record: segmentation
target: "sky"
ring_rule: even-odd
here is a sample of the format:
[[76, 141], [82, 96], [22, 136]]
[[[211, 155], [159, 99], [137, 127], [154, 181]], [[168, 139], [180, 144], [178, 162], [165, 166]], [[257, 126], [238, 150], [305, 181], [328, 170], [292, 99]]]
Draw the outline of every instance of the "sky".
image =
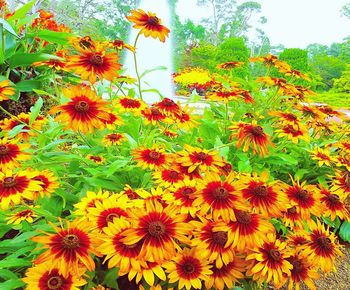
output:
[[[262, 11], [261, 16], [265, 16], [268, 22], [261, 27], [266, 33], [269, 38], [272, 45], [282, 44], [287, 47], [296, 47], [303, 48], [312, 43], [317, 43], [329, 45], [334, 42], [341, 42], [343, 38], [350, 35], [350, 19], [342, 16], [340, 10], [346, 3], [350, 3], [350, 0], [255, 0], [262, 5]], [[211, 11], [209, 8], [201, 7], [196, 7], [196, 0], [178, 0], [177, 12], [180, 16], [181, 20], [190, 19], [198, 23], [202, 17], [210, 17]], [[255, 35], [251, 33], [252, 39]]]

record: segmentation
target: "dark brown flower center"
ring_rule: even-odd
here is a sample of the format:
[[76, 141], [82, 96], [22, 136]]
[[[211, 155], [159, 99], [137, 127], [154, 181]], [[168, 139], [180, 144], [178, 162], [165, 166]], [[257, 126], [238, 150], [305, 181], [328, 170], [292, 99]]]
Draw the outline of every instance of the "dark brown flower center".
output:
[[108, 138], [112, 141], [119, 141], [121, 137], [119, 134], [113, 133], [108, 136]]
[[89, 104], [87, 102], [83, 101], [79, 101], [75, 106], [75, 109], [79, 112], [87, 112], [89, 109]]
[[7, 145], [0, 145], [0, 155], [7, 155], [9, 151], [9, 149]]
[[263, 128], [260, 126], [254, 126], [251, 131], [252, 134], [256, 136], [260, 136], [264, 134]]
[[189, 195], [193, 193], [194, 191], [194, 189], [190, 187], [186, 187], [182, 189], [182, 194], [185, 195]]
[[320, 248], [321, 247], [323, 249], [327, 250], [331, 250], [332, 248], [332, 242], [328, 237], [322, 236], [320, 237], [318, 237], [316, 241]]
[[64, 237], [62, 242], [63, 246], [63, 248], [68, 249], [74, 249], [78, 248], [80, 243], [79, 238], [79, 237], [73, 234], [69, 234]]
[[305, 270], [302, 261], [301, 261], [297, 259], [291, 259], [288, 261], [292, 264], [293, 268], [292, 270], [294, 274], [298, 273], [302, 273]]
[[99, 65], [103, 64], [103, 57], [101, 55], [95, 54], [90, 58], [90, 61], [93, 66], [94, 65]]
[[224, 247], [228, 239], [228, 237], [227, 232], [219, 231], [218, 232], [214, 232], [212, 235], [212, 239], [214, 243], [222, 247]]
[[17, 216], [24, 217], [32, 215], [33, 212], [30, 210], [24, 210], [16, 214], [19, 215]]
[[235, 213], [236, 218], [237, 222], [241, 223], [242, 224], [246, 224], [246, 225], [251, 223], [252, 217], [252, 216], [249, 212], [243, 211], [239, 211]]
[[156, 237], [162, 236], [165, 232], [165, 225], [159, 221], [155, 222], [151, 222], [148, 226], [148, 232], [151, 236]]
[[174, 101], [170, 99], [166, 98], [162, 101], [162, 104], [167, 107], [171, 107], [175, 105], [176, 105]]
[[2, 183], [3, 187], [8, 188], [14, 187], [17, 183], [15, 178], [11, 177], [6, 177], [5, 179], [4, 177], [3, 184]]
[[266, 186], [262, 185], [257, 185], [253, 190], [253, 194], [257, 196], [264, 197], [268, 195], [268, 190]]
[[207, 158], [207, 154], [203, 152], [200, 152], [196, 154], [196, 158], [201, 161], [205, 161]]
[[172, 179], [178, 179], [179, 177], [179, 173], [176, 171], [172, 170], [168, 172], [168, 176]]
[[58, 289], [62, 286], [63, 282], [61, 277], [59, 276], [52, 276], [54, 277], [49, 277], [51, 278], [47, 281], [47, 285], [48, 289]]
[[160, 153], [155, 151], [152, 151], [149, 153], [149, 157], [152, 159], [159, 159], [160, 157]]
[[303, 189], [303, 190], [298, 191], [296, 195], [296, 197], [300, 200], [307, 200], [309, 198], [309, 194], [308, 191]]
[[296, 206], [292, 206], [294, 207], [290, 208], [287, 210], [288, 214], [295, 214], [297, 211]]
[[281, 253], [276, 249], [271, 249], [268, 253], [268, 257], [273, 260], [277, 262], [281, 260], [282, 256], [281, 258]]
[[328, 197], [328, 199], [331, 204], [335, 204], [339, 203], [340, 200], [338, 195], [332, 194], [331, 193]]
[[221, 186], [217, 188], [216, 188], [213, 193], [214, 193], [214, 197], [217, 199], [224, 199], [228, 197], [229, 193], [227, 189], [222, 186]]
[[155, 26], [160, 24], [160, 22], [159, 18], [155, 16], [151, 16], [151, 18], [150, 16], [147, 22], [149, 25]]
[[150, 110], [151, 110], [151, 114], [157, 116], [161, 115], [161, 112], [157, 109], [152, 107]]
[[195, 272], [195, 266], [189, 262], [187, 262], [182, 265], [182, 270], [187, 274], [191, 274]]
[[109, 222], [113, 222], [114, 218], [119, 218], [119, 215], [115, 213], [110, 213], [112, 214], [108, 214], [106, 218], [106, 221]]

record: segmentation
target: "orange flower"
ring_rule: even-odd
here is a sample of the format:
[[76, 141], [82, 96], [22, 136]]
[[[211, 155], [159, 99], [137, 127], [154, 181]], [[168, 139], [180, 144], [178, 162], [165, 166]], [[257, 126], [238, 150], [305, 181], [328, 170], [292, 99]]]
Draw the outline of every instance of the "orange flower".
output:
[[112, 82], [114, 78], [119, 76], [118, 72], [122, 66], [118, 62], [119, 58], [116, 52], [108, 53], [102, 45], [96, 43], [96, 47], [92, 49], [79, 49], [80, 55], [67, 56], [67, 63], [66, 67], [71, 70], [80, 75], [83, 80], [88, 80], [92, 83], [96, 82], [98, 77], [101, 80], [106, 79]]
[[161, 24], [161, 20], [153, 13], [149, 12], [147, 13], [141, 9], [137, 9], [139, 10], [132, 10], [131, 13], [133, 15], [127, 17], [128, 20], [134, 23], [134, 28], [141, 29], [139, 33], [144, 34], [146, 38], [147, 37], [151, 36], [153, 38], [158, 38], [160, 41], [165, 42], [165, 39], [170, 31], [169, 29]]
[[9, 96], [13, 96], [15, 94], [15, 90], [14, 87], [12, 87], [9, 80], [2, 80], [4, 81], [0, 81], [0, 101], [7, 100], [9, 99]]
[[106, 107], [107, 103], [101, 99], [100, 100], [89, 87], [77, 87], [79, 86], [63, 90], [64, 95], [71, 99], [68, 103], [53, 107], [48, 113], [60, 113], [55, 119], [64, 123], [66, 128], [69, 128], [75, 131], [80, 131], [84, 133], [88, 132], [92, 132], [97, 128], [101, 129], [105, 127], [104, 123], [110, 119], [109, 111]]
[[244, 63], [245, 62], [235, 61], [229, 61], [231, 62], [227, 62], [219, 64], [217, 66], [218, 69], [224, 69], [228, 70], [238, 67], [242, 66]]
[[237, 140], [236, 147], [238, 148], [244, 145], [243, 152], [247, 152], [251, 144], [253, 154], [259, 153], [262, 157], [268, 154], [268, 145], [273, 145], [271, 141], [270, 142], [270, 137], [266, 134], [261, 126], [257, 125], [257, 123], [254, 119], [251, 124], [241, 122], [237, 124], [230, 126], [231, 130], [237, 131], [231, 135], [230, 139], [234, 139], [232, 138], [236, 136]]

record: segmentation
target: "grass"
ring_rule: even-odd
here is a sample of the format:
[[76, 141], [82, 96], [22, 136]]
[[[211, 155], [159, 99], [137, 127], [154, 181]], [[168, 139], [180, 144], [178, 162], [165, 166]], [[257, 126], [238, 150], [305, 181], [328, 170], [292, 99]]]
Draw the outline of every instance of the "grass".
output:
[[325, 103], [333, 107], [341, 109], [350, 109], [350, 94], [342, 93], [338, 93], [326, 92], [324, 93], [318, 93], [316, 96], [312, 97], [312, 101], [321, 103]]

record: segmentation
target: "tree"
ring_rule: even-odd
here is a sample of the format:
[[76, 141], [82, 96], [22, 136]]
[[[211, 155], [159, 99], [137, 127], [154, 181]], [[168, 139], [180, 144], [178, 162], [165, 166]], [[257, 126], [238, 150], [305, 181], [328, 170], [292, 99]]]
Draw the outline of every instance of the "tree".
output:
[[350, 64], [348, 64], [346, 68], [342, 73], [340, 77], [340, 78], [334, 80], [333, 90], [338, 93], [343, 93], [350, 94]]
[[284, 50], [279, 56], [280, 60], [284, 60], [285, 61], [292, 66], [293, 69], [299, 70], [303, 72], [305, 72], [309, 71], [308, 58], [308, 51], [306, 50], [301, 49], [297, 48], [287, 48], [289, 49], [284, 49]]

